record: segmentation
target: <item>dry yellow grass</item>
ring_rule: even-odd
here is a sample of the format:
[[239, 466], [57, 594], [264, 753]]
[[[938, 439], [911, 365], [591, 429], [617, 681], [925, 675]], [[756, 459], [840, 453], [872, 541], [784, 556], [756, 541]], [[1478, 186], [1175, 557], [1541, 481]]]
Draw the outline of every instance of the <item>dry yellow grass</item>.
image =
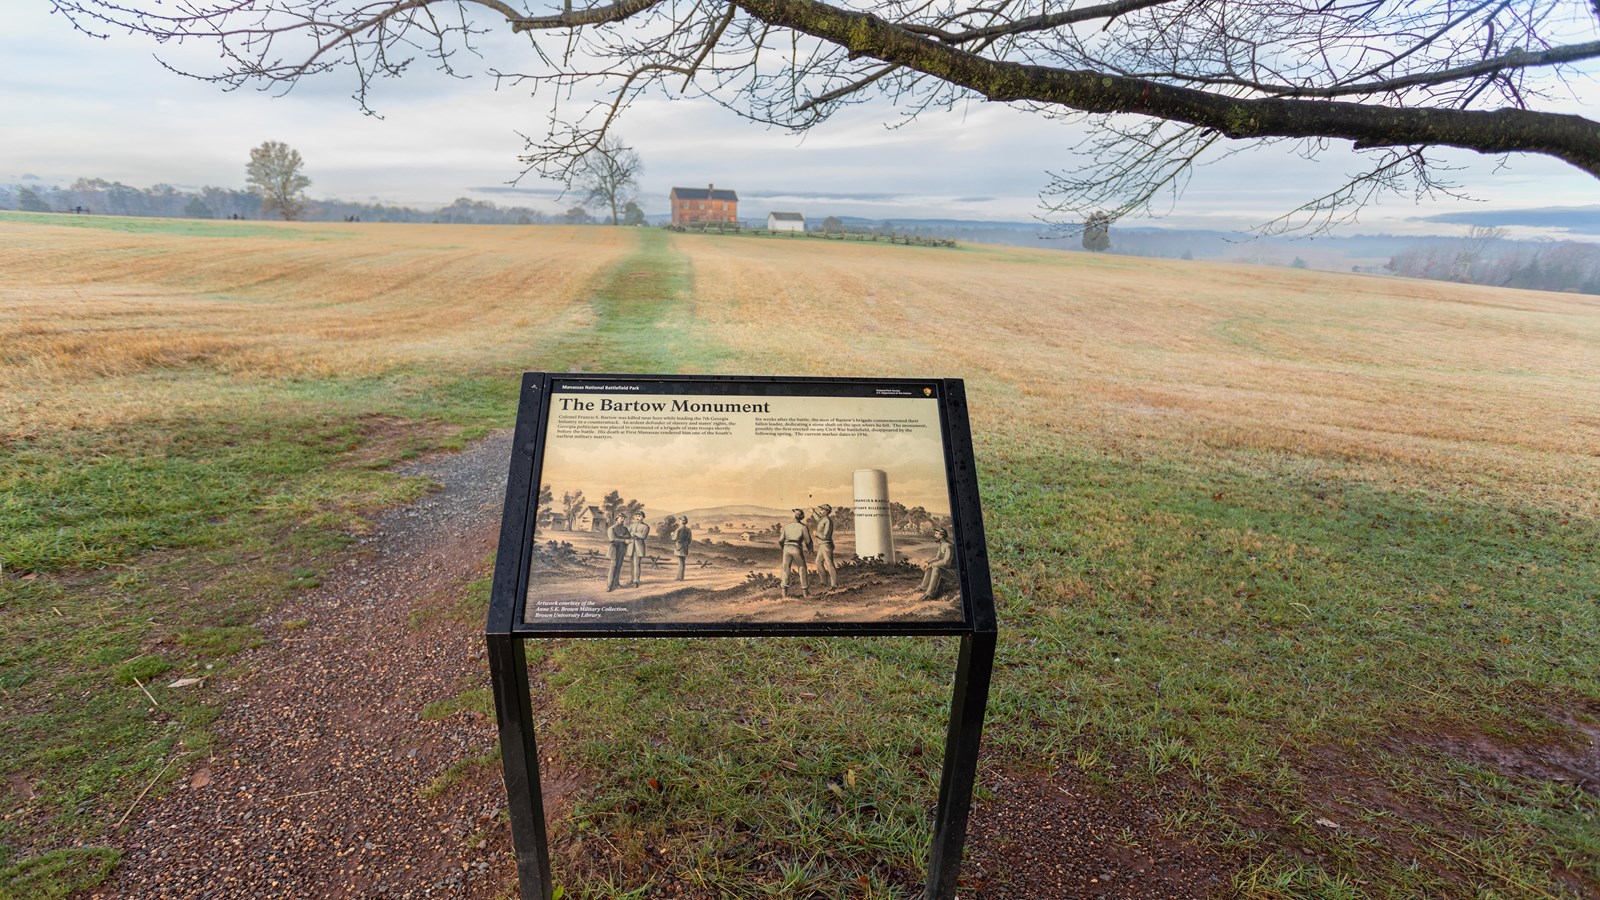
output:
[[49, 226], [0, 219], [0, 434], [93, 425], [99, 428], [173, 406], [218, 399], [197, 397], [197, 377], [217, 396], [252, 380], [328, 374], [364, 375], [418, 362], [450, 369], [531, 358], [539, 334], [584, 324], [593, 283], [629, 251], [632, 243], [617, 230], [250, 224], [248, 237], [207, 237]]
[[1287, 269], [979, 248], [959, 252], [814, 242], [731, 240], [686, 235], [678, 245], [693, 258], [697, 313], [715, 323], [719, 337], [768, 370], [794, 366], [829, 374], [932, 374], [961, 376], [971, 381], [978, 427], [1023, 443], [1075, 442], [1115, 451], [1213, 455], [1270, 453], [1332, 462], [1355, 476], [1419, 487], [1439, 486], [1600, 515], [1600, 299]]
[[[950, 250], [684, 235], [672, 242], [692, 263], [694, 326], [736, 352], [730, 370], [848, 375], [941, 374], [970, 380], [980, 429], [1025, 444], [1067, 441], [1113, 451], [1217, 455], [1270, 453], [1332, 462], [1354, 477], [1485, 493], [1600, 515], [1600, 306], [1594, 298], [1283, 269], [980, 248]], [[395, 225], [258, 225], [241, 237], [199, 237], [0, 222], [0, 434], [94, 426], [191, 403], [220, 403], [252, 380], [377, 372], [417, 362], [446, 369], [537, 368], [541, 340], [591, 324], [593, 292], [637, 244], [633, 230]]]

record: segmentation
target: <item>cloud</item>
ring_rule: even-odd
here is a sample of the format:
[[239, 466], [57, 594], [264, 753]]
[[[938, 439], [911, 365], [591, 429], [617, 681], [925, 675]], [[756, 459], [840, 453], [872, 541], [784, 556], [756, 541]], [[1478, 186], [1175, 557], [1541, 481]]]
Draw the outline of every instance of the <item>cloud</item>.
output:
[[467, 189], [474, 193], [508, 195], [520, 195], [540, 197], [560, 197], [570, 192], [558, 187], [542, 187], [534, 188], [505, 185], [498, 185], [494, 186], [475, 186]]
[[742, 198], [771, 198], [828, 201], [832, 200], [850, 202], [879, 203], [903, 201], [909, 198], [907, 194], [901, 193], [866, 192], [830, 192], [803, 190], [789, 190], [753, 191], [748, 190], [740, 192]]
[[1526, 209], [1475, 210], [1444, 213], [1423, 217], [1418, 217], [1418, 221], [1457, 224], [1491, 226], [1521, 226], [1580, 234], [1600, 234], [1600, 205], [1579, 207], [1553, 207]]

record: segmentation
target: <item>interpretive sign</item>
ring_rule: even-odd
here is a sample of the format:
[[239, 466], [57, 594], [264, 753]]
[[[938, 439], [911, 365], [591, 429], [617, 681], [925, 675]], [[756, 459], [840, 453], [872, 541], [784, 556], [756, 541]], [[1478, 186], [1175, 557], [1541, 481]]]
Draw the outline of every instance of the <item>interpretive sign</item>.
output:
[[959, 626], [965, 622], [957, 570], [941, 385], [935, 381], [882, 382], [604, 379], [555, 377], [549, 383], [539, 476], [541, 490], [521, 621], [535, 630], [789, 627], [905, 624]]
[[551, 885], [523, 640], [538, 636], [591, 637], [629, 635], [959, 634], [962, 638], [930, 857], [927, 897], [954, 897], [995, 643], [995, 621], [963, 385], [955, 379], [828, 379], [777, 377], [555, 374], [529, 373], [523, 379], [487, 632], [512, 824], [524, 898], [549, 898]]

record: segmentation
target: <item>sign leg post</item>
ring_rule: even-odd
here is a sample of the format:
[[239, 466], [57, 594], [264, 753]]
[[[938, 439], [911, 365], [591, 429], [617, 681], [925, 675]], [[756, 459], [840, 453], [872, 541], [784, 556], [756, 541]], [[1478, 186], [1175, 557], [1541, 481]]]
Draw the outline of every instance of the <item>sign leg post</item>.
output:
[[976, 776], [980, 740], [996, 645], [996, 634], [991, 631], [962, 635], [959, 661], [954, 681], [951, 711], [924, 896], [926, 900], [954, 900]]
[[510, 822], [522, 900], [551, 900], [552, 892], [547, 840], [524, 644], [522, 638], [492, 633], [487, 641], [508, 801]]

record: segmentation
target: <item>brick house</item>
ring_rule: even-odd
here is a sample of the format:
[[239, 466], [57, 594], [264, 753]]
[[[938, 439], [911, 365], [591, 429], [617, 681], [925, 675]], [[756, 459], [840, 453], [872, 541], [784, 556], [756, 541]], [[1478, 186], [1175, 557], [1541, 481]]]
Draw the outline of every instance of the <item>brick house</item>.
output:
[[674, 187], [670, 194], [672, 225], [709, 222], [737, 223], [737, 194], [731, 190], [717, 190], [712, 183], [706, 189]]

